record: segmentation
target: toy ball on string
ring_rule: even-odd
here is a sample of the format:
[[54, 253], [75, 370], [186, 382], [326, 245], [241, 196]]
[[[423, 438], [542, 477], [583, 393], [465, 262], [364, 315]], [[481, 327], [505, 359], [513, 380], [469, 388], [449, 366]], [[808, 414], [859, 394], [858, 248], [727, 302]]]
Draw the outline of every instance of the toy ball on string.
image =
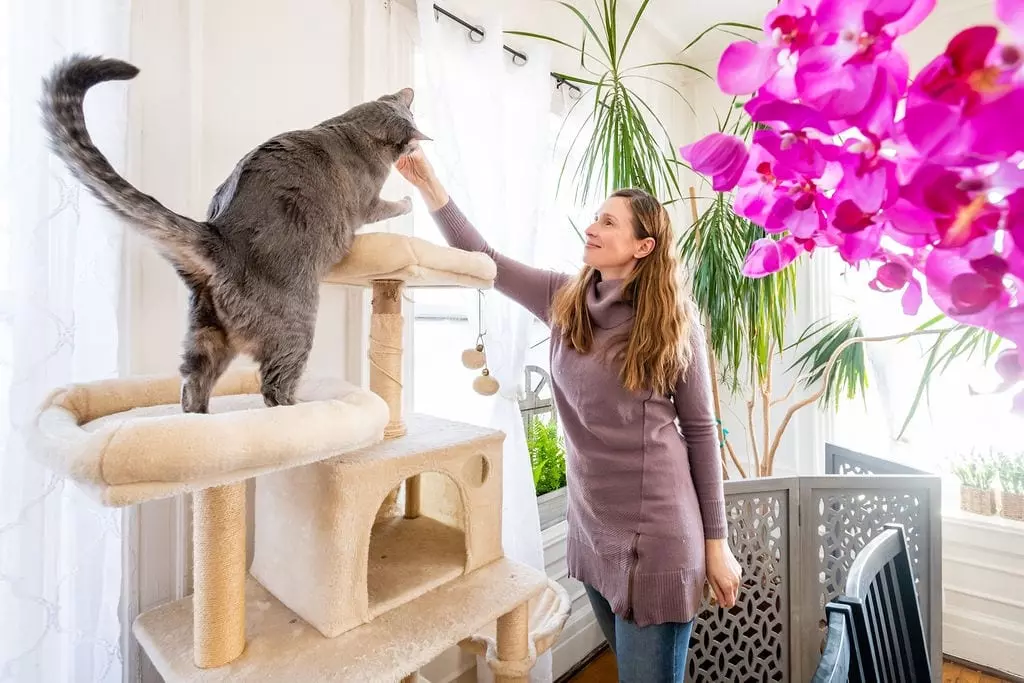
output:
[[482, 369], [481, 375], [475, 378], [472, 385], [474, 391], [485, 396], [491, 396], [498, 392], [500, 385], [496, 378], [491, 375], [486, 365], [486, 355], [483, 342], [485, 332], [480, 329], [480, 325], [483, 318], [482, 305], [482, 292], [478, 291], [478, 333], [477, 342], [474, 348], [463, 350], [462, 355], [462, 364], [469, 369]]
[[497, 393], [499, 386], [498, 381], [489, 373], [488, 369], [484, 368], [481, 375], [475, 378], [472, 385], [474, 390], [481, 395], [489, 396]]
[[462, 364], [469, 369], [478, 369], [484, 367], [486, 363], [486, 358], [484, 352], [484, 348], [482, 343], [478, 343], [475, 348], [467, 349], [462, 352]]

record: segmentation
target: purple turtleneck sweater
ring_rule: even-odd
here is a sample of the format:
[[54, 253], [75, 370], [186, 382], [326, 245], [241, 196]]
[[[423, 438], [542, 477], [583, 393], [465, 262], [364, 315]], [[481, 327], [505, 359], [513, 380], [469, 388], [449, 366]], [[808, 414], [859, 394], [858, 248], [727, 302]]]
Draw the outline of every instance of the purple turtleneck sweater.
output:
[[[726, 526], [722, 476], [708, 365], [702, 330], [695, 320], [689, 337], [694, 353], [688, 370], [677, 379], [672, 396], [654, 395], [652, 391], [630, 392], [621, 385], [618, 366], [609, 366], [602, 351], [633, 324], [635, 310], [621, 296], [621, 280], [596, 281], [587, 299], [594, 335], [593, 351], [583, 356], [564, 344], [555, 329], [550, 337], [550, 362], [553, 398], [567, 443], [567, 559], [569, 575], [596, 588], [609, 602], [615, 613], [640, 625], [691, 621], [699, 610], [705, 582], [704, 540], [725, 538]], [[505, 257], [492, 249], [451, 200], [432, 214], [448, 244], [458, 249], [485, 253], [497, 263], [495, 287], [550, 326], [549, 311], [554, 294], [571, 276], [534, 268]]]

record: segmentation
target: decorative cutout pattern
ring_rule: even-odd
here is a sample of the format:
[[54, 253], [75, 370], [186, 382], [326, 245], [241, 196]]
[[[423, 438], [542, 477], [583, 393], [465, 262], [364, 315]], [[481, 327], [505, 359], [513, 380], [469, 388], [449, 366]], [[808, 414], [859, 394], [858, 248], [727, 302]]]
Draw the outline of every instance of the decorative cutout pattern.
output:
[[792, 573], [789, 560], [789, 509], [786, 491], [727, 495], [726, 505], [730, 546], [745, 571], [737, 605], [727, 612], [710, 605], [699, 614], [695, 623], [688, 662], [687, 681], [790, 681], [789, 643], [791, 636], [789, 577]]
[[[898, 523], [904, 525], [910, 546], [910, 551], [924, 623], [929, 623], [928, 591], [921, 591], [919, 587], [928, 585], [928, 566], [921, 559], [927, 557], [927, 499], [922, 491], [884, 491], [866, 489], [815, 490], [812, 500], [816, 514], [810, 529], [815, 535], [815, 555], [817, 559], [818, 603], [819, 614], [823, 615], [825, 604], [843, 593], [851, 564], [858, 553], [882, 530], [885, 523]], [[828, 627], [823, 619], [806, 622], [806, 634], [810, 638], [814, 632], [822, 646]]]

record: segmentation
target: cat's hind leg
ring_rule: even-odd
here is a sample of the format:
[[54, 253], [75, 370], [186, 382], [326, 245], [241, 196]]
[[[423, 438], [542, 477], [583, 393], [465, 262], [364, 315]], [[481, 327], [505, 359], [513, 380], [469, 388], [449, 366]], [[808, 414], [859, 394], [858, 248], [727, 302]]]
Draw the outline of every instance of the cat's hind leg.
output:
[[208, 292], [204, 289], [193, 290], [189, 320], [189, 325], [182, 362], [179, 369], [183, 379], [181, 402], [183, 413], [208, 413], [210, 399], [214, 385], [236, 355], [218, 318]]
[[293, 405], [296, 401], [296, 390], [306, 368], [313, 341], [315, 325], [314, 321], [282, 320], [266, 335], [256, 359], [260, 362], [261, 392], [268, 407], [283, 405]]
[[397, 217], [411, 213], [413, 208], [411, 197], [406, 197], [399, 201], [391, 201], [378, 198], [372, 206], [366, 219], [366, 223], [373, 223]]

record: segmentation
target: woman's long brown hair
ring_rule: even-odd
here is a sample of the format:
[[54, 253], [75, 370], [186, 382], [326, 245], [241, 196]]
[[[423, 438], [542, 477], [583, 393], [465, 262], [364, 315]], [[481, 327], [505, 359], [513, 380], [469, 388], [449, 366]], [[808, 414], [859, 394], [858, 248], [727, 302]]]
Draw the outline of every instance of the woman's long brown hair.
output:
[[[692, 357], [690, 341], [691, 309], [682, 302], [679, 281], [679, 263], [672, 249], [673, 237], [671, 221], [665, 208], [651, 195], [639, 189], [622, 189], [610, 195], [628, 199], [633, 217], [634, 236], [638, 239], [653, 238], [655, 243], [652, 253], [640, 259], [623, 284], [623, 297], [635, 307], [634, 323], [622, 349], [615, 356], [622, 361], [620, 377], [625, 388], [630, 391], [652, 390], [657, 395], [671, 394], [680, 373], [685, 372]], [[585, 265], [578, 275], [563, 286], [554, 297], [551, 316], [552, 328], [557, 327], [565, 343], [580, 354], [589, 353], [593, 343], [593, 331], [586, 303], [587, 293], [597, 275], [592, 267]]]

